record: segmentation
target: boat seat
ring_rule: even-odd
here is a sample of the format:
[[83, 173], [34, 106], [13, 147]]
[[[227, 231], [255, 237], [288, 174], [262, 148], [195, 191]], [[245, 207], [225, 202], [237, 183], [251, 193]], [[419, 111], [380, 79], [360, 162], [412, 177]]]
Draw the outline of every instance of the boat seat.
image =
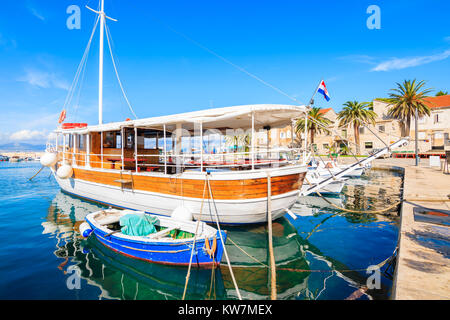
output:
[[158, 239], [163, 237], [171, 232], [171, 231], [179, 229], [179, 227], [172, 227], [160, 231], [156, 233], [149, 234], [147, 237], [153, 239]]

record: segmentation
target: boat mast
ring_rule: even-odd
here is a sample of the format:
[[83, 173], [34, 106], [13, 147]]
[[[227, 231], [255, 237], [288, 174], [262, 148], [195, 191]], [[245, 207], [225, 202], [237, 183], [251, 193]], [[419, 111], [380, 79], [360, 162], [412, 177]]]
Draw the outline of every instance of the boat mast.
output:
[[103, 59], [104, 31], [105, 16], [104, 9], [104, 0], [101, 0], [100, 19], [100, 35], [99, 56], [99, 97], [98, 101], [99, 115], [99, 124], [102, 124], [102, 120], [103, 100]]

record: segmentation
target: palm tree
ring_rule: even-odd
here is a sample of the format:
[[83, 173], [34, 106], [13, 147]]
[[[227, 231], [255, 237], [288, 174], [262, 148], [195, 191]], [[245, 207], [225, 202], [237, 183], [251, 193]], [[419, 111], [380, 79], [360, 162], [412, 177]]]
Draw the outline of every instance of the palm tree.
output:
[[[314, 138], [316, 133], [321, 133], [322, 131], [329, 132], [325, 127], [332, 123], [332, 121], [322, 115], [320, 107], [313, 107], [308, 114], [307, 129], [310, 134], [310, 143], [313, 144], [314, 142]], [[305, 126], [305, 118], [300, 118], [296, 123], [295, 127], [296, 133], [300, 133], [304, 132]]]
[[411, 117], [415, 117], [415, 111], [417, 110], [419, 116], [430, 115], [430, 109], [426, 104], [425, 99], [432, 89], [424, 89], [425, 82], [423, 81], [418, 82], [418, 84], [415, 79], [413, 81], [409, 80], [405, 80], [403, 84], [397, 83], [397, 88], [390, 90], [392, 91], [389, 95], [389, 101], [392, 106], [388, 111], [388, 115], [393, 117], [399, 120], [402, 128], [402, 137], [409, 136], [410, 132]]
[[376, 114], [370, 107], [370, 103], [364, 102], [361, 103], [356, 101], [347, 101], [344, 105], [344, 109], [339, 113], [337, 118], [340, 120], [339, 125], [341, 127], [345, 126], [352, 125], [354, 129], [354, 133], [356, 148], [356, 153], [359, 154], [360, 152], [360, 142], [359, 129], [362, 125], [369, 124], [375, 124]]
[[448, 93], [446, 90], [445, 92], [441, 90], [442, 91], [437, 92], [435, 96], [441, 96], [448, 95]]

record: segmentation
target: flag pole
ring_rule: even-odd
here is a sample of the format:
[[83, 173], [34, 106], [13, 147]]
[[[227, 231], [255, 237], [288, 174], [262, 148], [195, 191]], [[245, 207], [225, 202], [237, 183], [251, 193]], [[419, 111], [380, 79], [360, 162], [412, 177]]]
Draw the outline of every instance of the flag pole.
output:
[[311, 107], [314, 103], [314, 98], [316, 94], [317, 93], [321, 83], [322, 83], [323, 79], [321, 79], [318, 84], [311, 98], [307, 107], [307, 109], [305, 112], [305, 119], [304, 138], [305, 145], [304, 156], [304, 161], [306, 162], [307, 143], [308, 129], [308, 116], [309, 111], [308, 108], [312, 108]]

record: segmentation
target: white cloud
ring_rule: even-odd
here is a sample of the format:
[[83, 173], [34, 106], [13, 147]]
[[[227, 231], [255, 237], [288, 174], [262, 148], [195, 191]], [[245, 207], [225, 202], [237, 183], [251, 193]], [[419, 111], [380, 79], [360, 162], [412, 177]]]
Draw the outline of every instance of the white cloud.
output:
[[38, 140], [39, 141], [46, 140], [49, 134], [45, 131], [47, 130], [40, 131], [36, 130], [32, 130], [24, 129], [26, 130], [21, 130], [13, 133], [9, 136], [9, 140], [14, 141], [34, 141]]
[[69, 89], [69, 84], [63, 79], [59, 78], [56, 74], [43, 71], [28, 69], [30, 70], [26, 70], [26, 74], [18, 79], [18, 81], [25, 82], [33, 86], [44, 88], [57, 88], [67, 90]]
[[37, 18], [42, 21], [45, 21], [46, 20], [44, 16], [39, 12], [38, 13], [37, 9], [31, 6], [27, 6], [27, 8], [31, 14]]
[[432, 62], [444, 60], [450, 57], [450, 50], [447, 50], [442, 53], [428, 56], [424, 56], [404, 58], [392, 58], [376, 65], [371, 71], [386, 71], [403, 69], [422, 65], [427, 64]]

